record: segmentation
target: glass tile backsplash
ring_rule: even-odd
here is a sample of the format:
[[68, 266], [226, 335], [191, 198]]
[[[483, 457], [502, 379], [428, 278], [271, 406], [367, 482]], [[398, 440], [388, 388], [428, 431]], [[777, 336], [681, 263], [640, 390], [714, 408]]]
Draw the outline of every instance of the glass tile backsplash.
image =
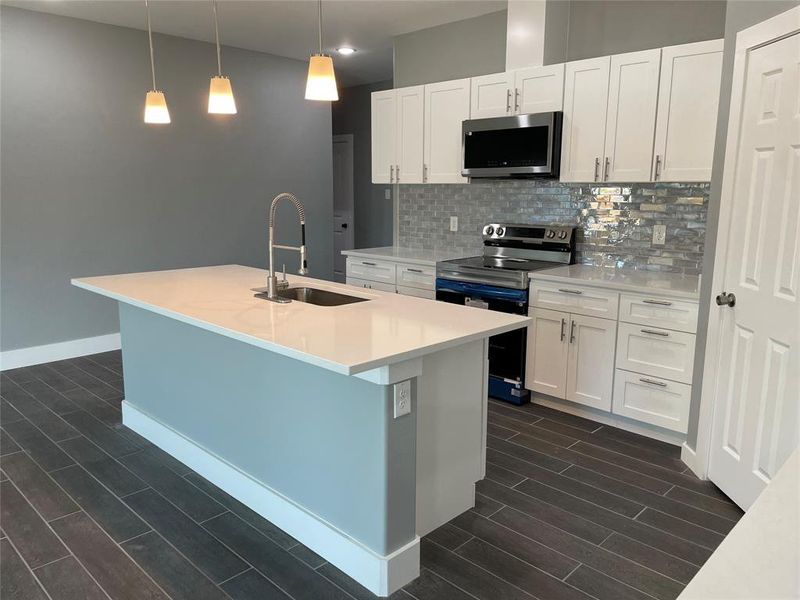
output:
[[[462, 249], [480, 254], [482, 241], [480, 232], [483, 225], [492, 222], [532, 223], [541, 222], [577, 225], [577, 262], [602, 266], [624, 266], [642, 269], [699, 275], [702, 266], [709, 188], [709, 183], [642, 183], [594, 185], [522, 180], [484, 180], [466, 185], [431, 184], [398, 186], [399, 234], [398, 245], [420, 249]], [[653, 225], [666, 225], [666, 243], [662, 246], [652, 244]], [[450, 216], [458, 216], [458, 232], [449, 232]]]

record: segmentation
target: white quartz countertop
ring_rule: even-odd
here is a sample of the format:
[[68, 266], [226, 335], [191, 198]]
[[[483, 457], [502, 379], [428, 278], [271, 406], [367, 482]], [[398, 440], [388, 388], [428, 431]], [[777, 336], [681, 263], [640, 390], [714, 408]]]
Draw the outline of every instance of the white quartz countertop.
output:
[[342, 254], [348, 256], [417, 264], [425, 266], [435, 266], [436, 262], [475, 255], [481, 252], [470, 252], [463, 250], [424, 250], [392, 246], [383, 247], [343, 250]]
[[638, 293], [651, 294], [657, 293], [666, 296], [695, 300], [699, 299], [700, 277], [696, 275], [688, 275], [623, 268], [609, 268], [575, 264], [531, 272], [531, 279], [535, 281], [552, 281], [562, 283], [570, 283]]
[[528, 318], [340, 284], [304, 277], [288, 275], [291, 286], [308, 286], [365, 298], [370, 301], [332, 307], [318, 306], [297, 301], [286, 304], [279, 304], [255, 297], [252, 289], [265, 286], [267, 271], [235, 264], [220, 266], [72, 279], [73, 285], [216, 333], [343, 374], [351, 375], [516, 329], [529, 323]]

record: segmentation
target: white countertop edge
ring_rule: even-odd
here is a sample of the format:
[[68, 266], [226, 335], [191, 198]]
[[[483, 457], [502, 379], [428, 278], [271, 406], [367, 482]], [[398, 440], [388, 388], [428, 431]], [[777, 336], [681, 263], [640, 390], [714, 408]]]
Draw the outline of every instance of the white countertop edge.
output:
[[699, 294], [655, 287], [638, 286], [634, 284], [622, 283], [607, 281], [588, 281], [583, 279], [559, 275], [550, 275], [546, 271], [532, 271], [530, 277], [531, 281], [545, 281], [562, 283], [627, 292], [648, 295], [648, 294], [686, 300], [699, 301]]
[[521, 325], [517, 323], [493, 328], [481, 333], [468, 335], [456, 339], [403, 352], [387, 357], [349, 365], [325, 359], [233, 330], [225, 328], [155, 305], [143, 302], [88, 284], [77, 279], [71, 279], [72, 285], [103, 296], [191, 325], [297, 360], [341, 374], [349, 376], [403, 361], [424, 356], [439, 351], [459, 346], [470, 342], [515, 330], [527, 325], [531, 320], [526, 317], [528, 323]]

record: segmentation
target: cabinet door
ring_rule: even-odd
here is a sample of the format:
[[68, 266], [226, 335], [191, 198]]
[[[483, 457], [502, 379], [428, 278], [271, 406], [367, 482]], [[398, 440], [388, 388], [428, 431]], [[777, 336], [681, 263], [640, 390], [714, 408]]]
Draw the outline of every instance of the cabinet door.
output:
[[396, 89], [397, 115], [397, 135], [395, 181], [399, 183], [423, 183], [423, 154], [424, 114], [424, 85]]
[[615, 342], [617, 325], [616, 321], [570, 314], [571, 320], [568, 333], [569, 347], [566, 386], [566, 399], [578, 403], [606, 411], [611, 411], [613, 384]]
[[410, 296], [432, 300], [435, 300], [435, 291], [428, 289], [423, 289], [412, 287], [400, 286], [398, 285], [396, 289], [396, 293], [403, 295]]
[[393, 183], [394, 166], [396, 162], [396, 147], [397, 143], [396, 134], [397, 121], [396, 94], [395, 89], [371, 93], [371, 129], [372, 183]]
[[512, 104], [514, 77], [512, 71], [471, 78], [471, 106], [470, 115], [471, 119], [498, 117], [509, 115], [513, 112]]
[[425, 112], [424, 119], [425, 125], [424, 160], [426, 171], [425, 181], [429, 183], [465, 183], [467, 179], [461, 176], [461, 168], [462, 122], [469, 118], [470, 106], [470, 79], [457, 80], [425, 85]]
[[564, 109], [563, 124], [561, 175], [560, 180], [570, 182], [590, 182], [599, 180], [604, 149], [611, 56], [591, 59], [567, 63], [565, 69]]
[[654, 156], [653, 179], [667, 181], [709, 181], [711, 177], [712, 163], [714, 149], [722, 63], [723, 40], [708, 41], [663, 48]]
[[534, 320], [528, 327], [526, 360], [525, 387], [533, 391], [565, 399], [566, 389], [567, 363], [569, 314], [545, 309], [529, 309], [529, 316]]
[[661, 50], [657, 49], [612, 56], [604, 157], [602, 168], [602, 181], [646, 181], [650, 179], [658, 93]]
[[515, 71], [514, 92], [514, 110], [516, 114], [524, 114], [557, 111], [563, 111], [565, 64], [560, 64], [527, 68]]

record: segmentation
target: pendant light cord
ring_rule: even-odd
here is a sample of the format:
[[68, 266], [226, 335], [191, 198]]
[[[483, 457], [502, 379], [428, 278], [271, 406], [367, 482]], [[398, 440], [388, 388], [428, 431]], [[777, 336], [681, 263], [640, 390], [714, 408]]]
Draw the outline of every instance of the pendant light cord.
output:
[[323, 54], [322, 49], [322, 0], [318, 0], [318, 25], [319, 47], [319, 54], [321, 55]]
[[156, 91], [156, 84], [154, 64], [154, 58], [151, 25], [150, 13], [148, 0], [145, 0], [146, 11], [147, 17], [147, 22], [149, 45], [150, 57], [153, 91]]
[[212, 0], [213, 7], [214, 21], [215, 30], [216, 46], [217, 57], [218, 67], [218, 75], [222, 77], [221, 68], [221, 56], [219, 36], [218, 23], [217, 4], [217, 0]]

